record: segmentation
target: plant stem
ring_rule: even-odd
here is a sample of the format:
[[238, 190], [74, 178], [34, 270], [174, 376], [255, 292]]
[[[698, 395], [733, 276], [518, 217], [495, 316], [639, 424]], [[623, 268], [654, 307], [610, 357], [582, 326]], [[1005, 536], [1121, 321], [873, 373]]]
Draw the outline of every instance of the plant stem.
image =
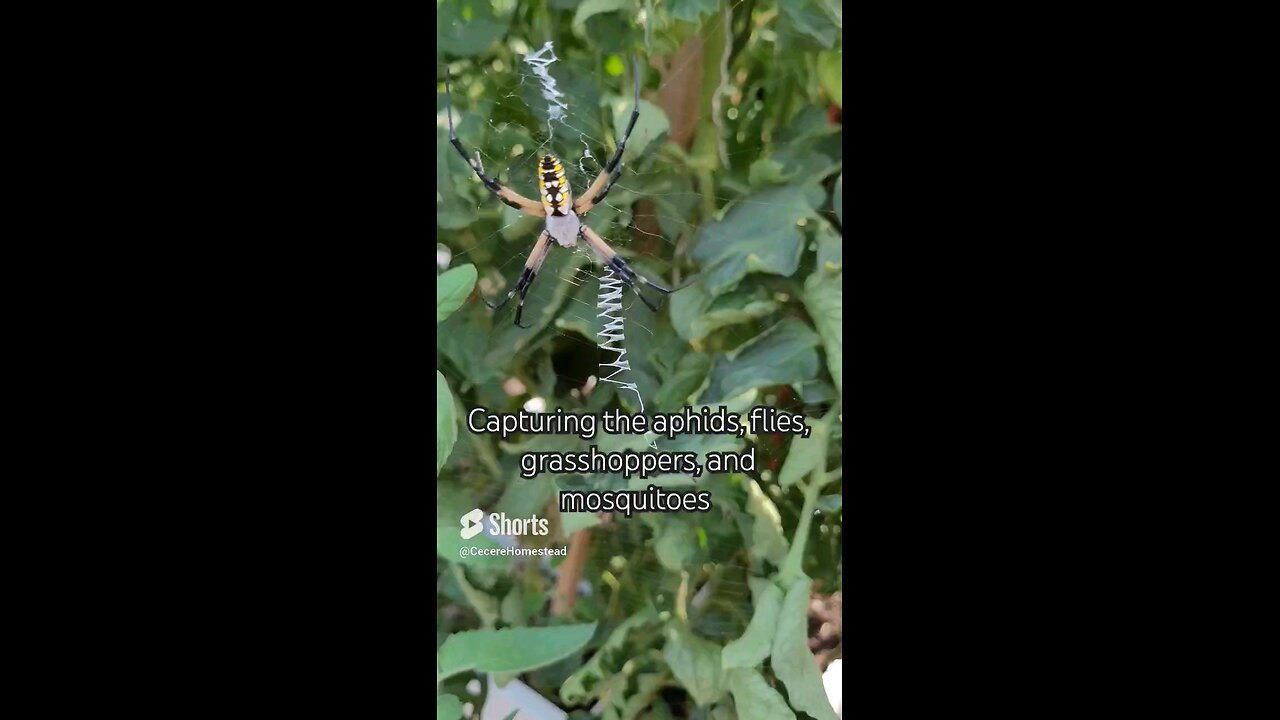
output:
[[823, 483], [817, 482], [817, 475], [823, 471], [819, 468], [813, 472], [813, 480], [804, 486], [804, 501], [795, 533], [790, 548], [779, 575], [783, 585], [788, 587], [802, 575], [802, 561], [817, 500]]
[[[802, 563], [817, 500], [823, 487], [832, 480], [825, 469], [829, 445], [823, 444], [818, 462], [811, 474], [809, 482], [803, 485], [803, 504], [795, 533], [792, 540], [788, 554], [779, 573], [779, 579], [786, 587], [803, 575]], [[826, 431], [826, 435], [830, 438], [830, 428], [839, 414], [841, 404], [837, 402], [820, 422]], [[842, 467], [832, 472], [838, 478], [842, 472]]]

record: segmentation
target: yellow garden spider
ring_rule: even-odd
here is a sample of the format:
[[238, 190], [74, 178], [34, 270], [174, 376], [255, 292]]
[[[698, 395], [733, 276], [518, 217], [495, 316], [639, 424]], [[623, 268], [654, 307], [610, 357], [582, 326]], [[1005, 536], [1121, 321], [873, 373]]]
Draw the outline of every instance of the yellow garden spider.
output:
[[546, 218], [545, 228], [538, 238], [515, 287], [496, 305], [485, 301], [490, 308], [498, 310], [519, 293], [520, 299], [515, 316], [515, 325], [526, 328], [520, 321], [526, 294], [549, 252], [553, 241], [566, 248], [575, 248], [578, 237], [583, 238], [604, 264], [614, 269], [626, 285], [631, 288], [646, 306], [655, 312], [659, 309], [641, 294], [635, 283], [639, 281], [665, 294], [673, 291], [639, 275], [589, 227], [579, 219], [603, 200], [621, 175], [620, 161], [627, 142], [639, 117], [639, 66], [637, 62], [636, 67], [635, 103], [625, 132], [612, 157], [583, 196], [575, 201], [562, 164], [554, 154], [542, 155], [538, 167], [538, 185], [541, 202], [535, 202], [516, 193], [485, 174], [477, 151], [474, 161], [470, 158], [457, 137], [453, 127], [448, 69], [446, 67], [446, 110], [449, 116], [449, 140], [490, 191], [506, 204], [530, 216]]

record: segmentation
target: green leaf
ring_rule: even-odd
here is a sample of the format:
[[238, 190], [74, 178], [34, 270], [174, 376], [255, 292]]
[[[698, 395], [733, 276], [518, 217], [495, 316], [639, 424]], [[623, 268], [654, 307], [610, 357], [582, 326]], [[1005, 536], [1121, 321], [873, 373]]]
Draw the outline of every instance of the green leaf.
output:
[[724, 694], [723, 674], [721, 666], [721, 646], [694, 635], [682, 627], [671, 627], [669, 631], [663, 654], [673, 674], [687, 690], [698, 706], [707, 706], [719, 700]]
[[626, 9], [633, 5], [632, 0], [584, 0], [577, 8], [572, 23], [574, 32], [580, 36], [587, 36], [585, 24], [587, 20], [594, 15]]
[[448, 457], [457, 438], [457, 423], [453, 398], [446, 380], [442, 374], [437, 370], [437, 477]]
[[451, 565], [450, 569], [459, 588], [467, 601], [479, 616], [484, 627], [492, 627], [500, 617], [500, 609], [498, 599], [475, 587], [469, 581], [463, 568], [459, 565]]
[[820, 339], [807, 325], [793, 318], [787, 318], [724, 357], [713, 370], [709, 386], [701, 401], [708, 404], [738, 395], [752, 389], [781, 384], [798, 384], [814, 379], [818, 370], [818, 356], [815, 347]]
[[663, 567], [673, 572], [680, 572], [688, 561], [693, 555], [696, 547], [691, 528], [688, 524], [669, 518], [664, 525], [654, 544], [654, 551]]
[[470, 294], [476, 282], [478, 272], [473, 264], [466, 264], [449, 270], [437, 277], [437, 323], [442, 322], [460, 307]]
[[672, 17], [678, 20], [697, 23], [701, 15], [715, 12], [718, 6], [719, 0], [666, 0], [664, 4], [668, 7]]
[[749, 173], [749, 183], [753, 188], [757, 188], [785, 183], [791, 177], [783, 171], [782, 164], [770, 158], [762, 158], [750, 164]]
[[524, 592], [521, 585], [513, 585], [511, 589], [502, 599], [499, 606], [499, 615], [504, 624], [510, 626], [524, 626], [527, 622], [527, 616], [525, 610], [526, 603], [524, 599]]
[[545, 518], [548, 503], [558, 492], [552, 475], [541, 475], [532, 479], [513, 479], [507, 486], [493, 511], [504, 513], [509, 517], [532, 518], [535, 514]]
[[484, 53], [492, 44], [506, 33], [510, 17], [501, 19], [494, 14], [490, 0], [445, 0], [437, 6], [438, 33], [436, 37], [439, 52], [460, 57], [472, 57]]
[[719, 328], [751, 321], [770, 315], [778, 309], [778, 304], [769, 298], [764, 288], [757, 287], [753, 291], [739, 290], [714, 298], [710, 296], [702, 283], [696, 282], [672, 296], [672, 324], [681, 337], [691, 342], [704, 338]]
[[825, 272], [828, 277], [833, 276], [842, 271], [842, 237], [828, 222], [820, 222], [815, 234], [817, 246], [817, 268]]
[[722, 658], [722, 665], [725, 670], [736, 668], [754, 668], [764, 661], [769, 655], [777, 625], [777, 621], [783, 598], [783, 593], [776, 585], [770, 583], [762, 589], [757, 599], [754, 613], [743, 635], [725, 646]]
[[[632, 162], [641, 155], [649, 144], [669, 131], [670, 123], [663, 109], [645, 99], [641, 99], [639, 105], [640, 114], [626, 148], [626, 156]], [[625, 132], [634, 105], [634, 95], [612, 97], [609, 104], [614, 123], [614, 137], [620, 139]], [[623, 165], [626, 166], [628, 160], [624, 159]]]
[[802, 578], [792, 585], [783, 601], [773, 645], [771, 665], [775, 673], [785, 686], [792, 707], [806, 713], [817, 720], [838, 720], [825, 693], [818, 666], [808, 647], [808, 619], [807, 612], [810, 599], [810, 579]]
[[560, 514], [561, 522], [561, 531], [567, 537], [580, 530], [588, 528], [600, 524], [600, 518], [596, 513], [586, 512], [564, 512]]
[[460, 700], [456, 697], [449, 694], [437, 696], [436, 715], [436, 719], [449, 720], [462, 720], [464, 708]]
[[782, 9], [783, 25], [789, 32], [806, 37], [826, 48], [830, 48], [834, 45], [838, 30], [822, 7], [816, 0], [789, 0], [780, 4]]
[[818, 55], [817, 63], [818, 79], [823, 89], [829, 97], [837, 106], [842, 107], [842, 52], [823, 52]]
[[793, 437], [788, 455], [779, 474], [779, 482], [784, 488], [795, 484], [815, 469], [819, 463], [825, 460], [826, 455], [823, 451], [829, 439], [828, 429], [810, 418], [806, 421], [812, 431], [808, 438], [798, 435]]
[[842, 29], [842, 4], [841, 0], [819, 0], [820, 5], [822, 10], [827, 14], [838, 29]]
[[701, 282], [693, 281], [688, 286], [670, 296], [670, 314], [672, 326], [680, 337], [691, 342], [696, 339], [693, 334], [693, 325], [702, 315], [710, 305], [712, 298]]
[[842, 283], [842, 274], [831, 275], [822, 268], [818, 268], [806, 281], [803, 296], [805, 306], [814, 321], [826, 352], [827, 364], [838, 393], [842, 396], [842, 306], [843, 302]]
[[779, 567], [787, 555], [788, 544], [783, 533], [780, 515], [775, 505], [764, 492], [755, 480], [748, 479], [746, 486], [748, 490], [746, 509], [754, 518], [751, 543], [751, 551], [754, 556], [768, 560]]
[[780, 694], [770, 687], [762, 675], [755, 669], [737, 668], [726, 673], [728, 688], [733, 696], [740, 720], [794, 720], [795, 715]]
[[748, 322], [768, 316], [780, 308], [776, 302], [768, 298], [763, 288], [757, 288], [755, 293], [735, 292], [716, 298], [701, 316], [692, 323], [692, 333], [695, 339], [705, 337], [721, 327]]
[[803, 234], [798, 224], [801, 219], [812, 217], [814, 204], [803, 188], [787, 186], [757, 193], [736, 203], [725, 216], [724, 220], [703, 225], [691, 255], [705, 267], [700, 281], [711, 296], [720, 295], [733, 288], [747, 273], [764, 273], [786, 276], [792, 275], [798, 267], [803, 245]]
[[622, 663], [629, 659], [623, 651], [629, 635], [634, 631], [658, 621], [656, 613], [651, 609], [646, 608], [624, 621], [611, 632], [604, 643], [589, 661], [572, 674], [561, 686], [559, 693], [561, 700], [567, 705], [577, 705], [597, 696], [596, 692], [588, 691], [587, 686], [595, 687], [601, 679], [620, 670]]
[[519, 673], [545, 666], [566, 658], [583, 648], [594, 634], [596, 627], [594, 623], [549, 627], [465, 631], [452, 635], [440, 646], [438, 661], [441, 675], [448, 676], [470, 670], [486, 673]]
[[843, 173], [838, 178], [834, 187], [832, 199], [833, 207], [839, 221], [843, 224], [842, 209], [842, 187]]
[[824, 404], [838, 398], [835, 389], [829, 384], [819, 379], [793, 386], [798, 395], [805, 404], [812, 405]]
[[655, 399], [658, 409], [664, 411], [673, 411], [683, 408], [697, 391], [704, 386], [712, 366], [711, 356], [706, 353], [692, 352], [680, 357], [674, 373], [663, 385]]

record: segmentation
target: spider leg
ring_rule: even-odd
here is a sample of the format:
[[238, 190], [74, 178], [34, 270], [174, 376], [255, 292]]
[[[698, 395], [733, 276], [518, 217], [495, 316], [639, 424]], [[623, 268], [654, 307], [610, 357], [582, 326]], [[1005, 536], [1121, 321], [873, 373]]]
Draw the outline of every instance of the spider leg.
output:
[[620, 179], [622, 166], [620, 165], [609, 177], [607, 183], [594, 198], [591, 199], [590, 203], [586, 204], [586, 211], [602, 202], [608, 194], [616, 182]]
[[629, 264], [607, 245], [591, 228], [584, 224], [580, 228], [579, 234], [591, 246], [603, 263], [615, 271], [625, 284], [629, 286], [652, 311], [657, 312], [659, 308], [649, 301], [639, 290], [636, 283], [640, 282], [664, 294], [670, 294], [673, 290], [650, 280], [634, 271]]
[[499, 310], [519, 292], [520, 297], [515, 316], [515, 324], [521, 328], [528, 329], [533, 326], [521, 324], [522, 312], [528, 290], [545, 260], [552, 244], [552, 237], [544, 231], [540, 236], [515, 286], [510, 290], [502, 301], [495, 305], [485, 300], [486, 305], [495, 311]]
[[659, 307], [650, 302], [640, 291], [633, 281], [627, 281], [627, 285], [631, 288], [636, 295], [652, 312], [659, 312]]
[[475, 159], [470, 157], [461, 143], [455, 131], [452, 120], [450, 74], [446, 65], [445, 81], [446, 87], [446, 111], [448, 116], [449, 138], [450, 142], [462, 157], [477, 175], [488, 190], [496, 196], [504, 203], [528, 215], [539, 217], [545, 217], [545, 211], [542, 204], [526, 198], [504, 186], [495, 179], [485, 174], [477, 152]]
[[626, 144], [632, 133], [639, 117], [640, 81], [640, 68], [638, 60], [634, 60], [635, 85], [633, 109], [626, 129], [613, 155], [597, 177], [575, 204], [574, 210], [579, 214], [583, 214], [602, 201], [621, 174], [620, 163]]

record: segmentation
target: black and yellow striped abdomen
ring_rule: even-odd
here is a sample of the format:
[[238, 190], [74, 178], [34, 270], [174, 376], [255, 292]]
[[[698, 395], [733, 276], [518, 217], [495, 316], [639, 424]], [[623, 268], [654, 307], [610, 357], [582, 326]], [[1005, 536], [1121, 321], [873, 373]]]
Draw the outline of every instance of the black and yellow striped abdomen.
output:
[[559, 216], [564, 215], [571, 211], [572, 203], [571, 190], [566, 179], [565, 169], [555, 155], [544, 155], [540, 160], [538, 168], [538, 184], [540, 199], [549, 215]]

